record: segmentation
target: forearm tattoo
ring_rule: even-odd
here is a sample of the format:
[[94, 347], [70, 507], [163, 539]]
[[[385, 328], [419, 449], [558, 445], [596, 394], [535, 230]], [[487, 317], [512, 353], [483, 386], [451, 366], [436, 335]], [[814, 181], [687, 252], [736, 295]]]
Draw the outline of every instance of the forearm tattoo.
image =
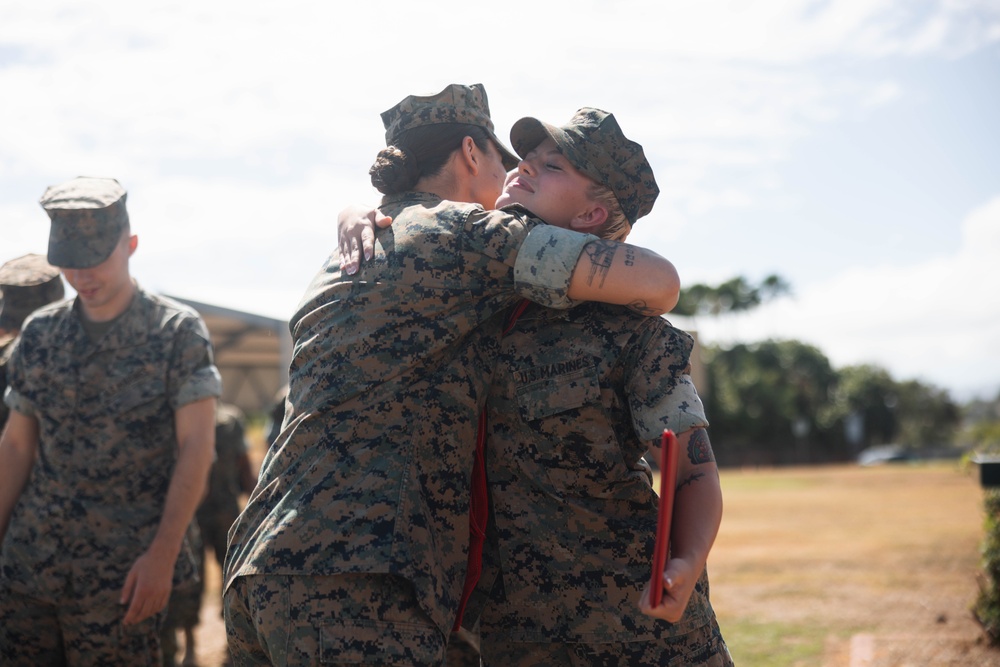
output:
[[688, 440], [687, 450], [690, 462], [695, 465], [706, 463], [710, 463], [715, 461], [714, 454], [705, 428], [694, 428]]
[[677, 484], [675, 492], [680, 490], [684, 487], [692, 484], [700, 479], [706, 475], [703, 473], [691, 473]]
[[590, 270], [588, 278], [588, 285], [593, 286], [595, 282], [602, 288], [613, 261], [616, 251], [620, 244], [611, 241], [603, 240], [596, 240], [586, 245], [585, 251], [590, 260]]

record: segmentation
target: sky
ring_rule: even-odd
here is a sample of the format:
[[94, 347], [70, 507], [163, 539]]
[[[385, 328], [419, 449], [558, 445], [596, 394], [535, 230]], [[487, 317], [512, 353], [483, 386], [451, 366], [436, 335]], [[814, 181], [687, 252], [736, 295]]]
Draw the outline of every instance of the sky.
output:
[[287, 320], [312, 276], [336, 246], [335, 214], [346, 205], [378, 203], [366, 173], [385, 138], [379, 114], [409, 94], [434, 94], [450, 83], [483, 83], [500, 137], [523, 115], [561, 124], [583, 105], [613, 112], [628, 136], [643, 145], [662, 191], [650, 215], [638, 222], [628, 241], [653, 249], [676, 264], [684, 284], [716, 284], [740, 275], [753, 283], [777, 273], [793, 292], [747, 315], [688, 321], [706, 344], [792, 338], [818, 347], [836, 368], [863, 363], [880, 365], [901, 381], [914, 379], [948, 391], [957, 401], [998, 396], [1000, 382], [1000, 0], [904, 0], [754, 1], [573, 0], [490, 6], [465, 1], [364, 3], [149, 0], [37, 0], [0, 4], [0, 261], [47, 248], [48, 218], [37, 203], [45, 188], [80, 175], [115, 177], [127, 188], [130, 219], [140, 241], [131, 272], [149, 290]]

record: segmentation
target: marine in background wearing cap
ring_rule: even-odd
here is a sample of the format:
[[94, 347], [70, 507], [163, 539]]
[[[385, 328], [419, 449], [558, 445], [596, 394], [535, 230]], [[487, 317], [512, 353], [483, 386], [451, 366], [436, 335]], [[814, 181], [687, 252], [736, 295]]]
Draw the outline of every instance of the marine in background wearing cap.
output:
[[314, 279], [290, 324], [294, 347], [283, 429], [267, 453], [254, 493], [231, 531], [225, 575], [225, 612], [231, 650], [236, 666], [278, 664], [441, 665], [462, 592], [469, 535], [469, 482], [477, 427], [505, 311], [524, 296], [555, 307], [569, 307], [575, 299], [603, 299], [661, 313], [674, 305], [679, 287], [673, 265], [653, 253], [547, 225], [522, 211], [490, 211], [514, 158], [495, 137], [483, 87], [451, 85], [434, 97], [409, 97], [382, 115], [388, 144], [372, 169], [373, 182], [385, 195], [381, 207], [396, 219], [393, 228], [379, 230], [374, 256], [355, 277], [341, 274], [335, 253]]
[[[702, 404], [689, 376], [692, 338], [660, 317], [646, 317], [621, 306], [590, 303], [565, 311], [529, 304], [504, 337], [487, 404], [487, 474], [494, 513], [487, 533], [486, 570], [477, 593], [488, 597], [481, 619], [483, 665], [509, 667], [540, 665], [555, 667], [585, 664], [720, 666], [732, 664], [709, 601], [705, 563], [721, 521], [722, 497]], [[626, 138], [612, 113], [583, 107], [561, 128], [527, 117], [512, 126], [511, 142], [523, 161], [509, 177], [497, 206], [520, 204], [550, 222], [605, 238], [624, 239], [637, 219], [649, 213], [659, 191], [641, 145]], [[647, 589], [659, 506], [643, 456], [650, 448], [658, 452], [661, 433], [668, 428], [678, 433], [681, 451], [671, 558], [663, 578], [671, 581], [657, 610], [649, 609]], [[569, 204], [569, 215], [550, 214], [552, 192], [581, 177], [595, 184], [586, 197]]]
[[123, 189], [114, 179], [81, 177], [47, 189], [40, 202], [51, 220], [48, 257], [77, 292], [76, 298], [44, 307], [28, 317], [10, 356], [6, 402], [11, 412], [0, 446], [0, 663], [6, 666], [49, 665], [161, 665], [157, 628], [172, 587], [195, 577], [194, 560], [184, 536], [203, 491], [213, 453], [215, 400], [222, 388], [205, 325], [190, 308], [144, 291], [130, 276], [129, 261], [139, 239], [131, 234]]
[[9, 412], [2, 398], [7, 386], [6, 375], [6, 367], [13, 344], [19, 333], [24, 320], [32, 311], [64, 297], [64, 289], [59, 270], [48, 264], [43, 256], [35, 254], [29, 254], [9, 261], [0, 266], [0, 432], [2, 432]]

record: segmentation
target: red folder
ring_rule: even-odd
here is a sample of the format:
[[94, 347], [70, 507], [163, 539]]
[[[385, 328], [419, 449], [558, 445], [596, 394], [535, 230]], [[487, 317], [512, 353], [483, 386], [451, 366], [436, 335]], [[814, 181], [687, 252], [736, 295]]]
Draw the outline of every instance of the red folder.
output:
[[678, 445], [676, 437], [672, 431], [668, 429], [663, 432], [661, 443], [659, 509], [656, 539], [653, 558], [650, 591], [650, 605], [654, 608], [660, 604], [663, 592], [663, 574], [669, 554], [669, 546], [678, 462]]

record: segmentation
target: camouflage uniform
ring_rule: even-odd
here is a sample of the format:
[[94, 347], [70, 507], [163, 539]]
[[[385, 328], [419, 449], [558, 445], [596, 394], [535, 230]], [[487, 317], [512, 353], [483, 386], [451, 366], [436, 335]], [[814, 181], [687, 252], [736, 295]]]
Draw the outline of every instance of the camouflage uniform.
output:
[[[488, 400], [485, 474], [488, 480], [492, 507], [483, 556], [484, 573], [470, 603], [470, 620], [485, 603], [480, 619], [483, 664], [510, 667], [592, 664], [676, 664], [720, 667], [731, 663], [709, 602], [707, 574], [702, 573], [682, 618], [674, 624], [642, 615], [637, 604], [648, 579], [659, 510], [651, 473], [643, 457], [649, 443], [669, 428], [679, 433], [707, 425], [702, 405], [688, 375], [692, 339], [660, 318], [643, 317], [624, 307], [588, 303], [566, 312], [530, 305], [504, 337]], [[527, 117], [516, 122], [511, 131], [512, 145], [524, 156], [549, 137], [574, 167], [611, 191], [630, 225], [650, 211], [659, 191], [641, 146], [625, 137], [612, 113], [585, 107], [561, 128]]]
[[[395, 219], [393, 227], [378, 231], [375, 255], [356, 276], [341, 276], [332, 257], [314, 280], [291, 323], [294, 348], [284, 429], [265, 457], [257, 487], [231, 533], [226, 572], [226, 609], [231, 648], [247, 642], [245, 622], [230, 613], [247, 608], [247, 589], [268, 589], [257, 575], [276, 574], [301, 576], [381, 573], [396, 576], [417, 596], [424, 618], [420, 638], [412, 641], [428, 648], [416, 664], [438, 664], [453, 621], [465, 573], [468, 538], [468, 487], [477, 420], [495, 360], [502, 314], [522, 295], [556, 306], [569, 305], [565, 297], [572, 270], [584, 246], [595, 238], [550, 227], [521, 211], [487, 212], [477, 205], [446, 202], [424, 192], [385, 197], [380, 208]], [[337, 618], [322, 629], [325, 642], [350, 646], [355, 632]], [[389, 622], [382, 628], [386, 636], [394, 632]], [[253, 630], [268, 635], [268, 627]]]
[[[158, 616], [127, 628], [120, 624], [126, 608], [117, 603], [128, 571], [152, 540], [159, 523], [178, 450], [174, 419], [175, 410], [185, 404], [221, 394], [221, 379], [213, 363], [208, 333], [201, 319], [188, 307], [138, 288], [130, 306], [95, 343], [89, 339], [74, 301], [54, 304], [34, 313], [27, 321], [10, 359], [8, 407], [38, 420], [38, 456], [10, 522], [0, 555], [0, 651], [6, 664], [56, 664], [64, 654], [70, 664], [159, 664]], [[195, 558], [186, 543], [177, 559], [173, 584], [180, 585], [195, 576]], [[55, 619], [45, 626], [39, 618]]]
[[48, 264], [43, 255], [29, 254], [9, 261], [0, 267], [0, 430], [1, 432], [8, 416], [8, 410], [2, 398], [7, 386], [6, 369], [13, 343], [17, 336], [24, 320], [31, 312], [45, 305], [63, 298], [64, 292], [62, 280], [58, 269]]
[[533, 664], [514, 659], [520, 652], [541, 650], [553, 662], [553, 644], [571, 644], [557, 650], [585, 656], [597, 653], [655, 657], [655, 661], [621, 664], [668, 664], [665, 660], [687, 655], [683, 665], [729, 665], [709, 600], [708, 577], [702, 574], [682, 619], [674, 625], [639, 613], [638, 600], [647, 582], [659, 507], [643, 454], [666, 427], [678, 432], [707, 424], [700, 400], [687, 374], [692, 339], [660, 318], [646, 318], [620, 307], [587, 303], [568, 312], [530, 306], [504, 340], [488, 403], [489, 426], [487, 465], [494, 512], [493, 551], [483, 558], [501, 570], [481, 619], [484, 665]]

